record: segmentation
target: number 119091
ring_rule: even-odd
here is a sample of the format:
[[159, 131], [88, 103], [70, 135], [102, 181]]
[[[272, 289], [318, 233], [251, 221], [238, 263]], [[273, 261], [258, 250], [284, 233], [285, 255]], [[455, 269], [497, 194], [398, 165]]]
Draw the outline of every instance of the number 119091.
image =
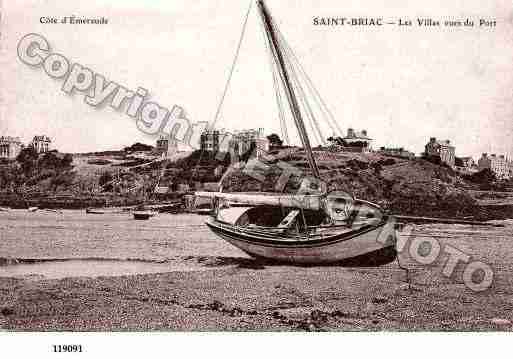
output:
[[58, 353], [65, 353], [80, 352], [84, 351], [82, 349], [82, 345], [52, 345], [53, 349], [53, 352]]

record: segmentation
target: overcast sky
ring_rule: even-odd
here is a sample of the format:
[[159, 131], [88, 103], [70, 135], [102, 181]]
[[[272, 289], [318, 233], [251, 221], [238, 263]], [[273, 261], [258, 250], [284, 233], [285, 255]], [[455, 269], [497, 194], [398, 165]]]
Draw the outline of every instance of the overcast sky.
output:
[[[483, 152], [513, 155], [513, 6], [510, 1], [451, 0], [364, 0], [358, 1], [320, 0], [268, 0], [267, 4], [285, 36], [342, 128], [367, 129], [376, 146], [401, 146], [418, 153], [431, 136], [451, 140], [459, 156], [472, 155], [476, 157]], [[0, 68], [0, 135], [21, 136], [25, 142], [38, 133], [52, 137], [55, 147], [64, 152], [79, 152], [120, 148], [138, 141], [154, 144], [156, 138], [140, 133], [133, 120], [123, 112], [108, 108], [95, 108], [84, 103], [84, 94], [78, 92], [68, 96], [60, 90], [63, 81], [50, 78], [41, 68], [32, 68], [19, 61], [16, 52], [17, 43], [27, 33], [40, 33], [49, 41], [52, 50], [130, 89], [141, 87], [149, 90], [151, 100], [169, 108], [178, 104], [185, 109], [191, 121], [212, 121], [223, 90], [249, 1], [204, 0], [145, 1], [141, 0], [34, 1], [4, 0], [2, 10]], [[269, 63], [257, 14], [253, 7], [239, 61], [217, 126], [229, 129], [264, 127], [267, 133], [281, 132]], [[384, 17], [392, 22], [402, 18], [431, 17], [442, 20], [448, 18], [497, 19], [496, 28], [404, 28], [388, 25], [380, 28], [315, 27], [312, 20], [316, 16], [353, 17]], [[40, 16], [60, 17], [73, 15], [83, 17], [107, 17], [109, 25], [64, 25], [40, 24]]]

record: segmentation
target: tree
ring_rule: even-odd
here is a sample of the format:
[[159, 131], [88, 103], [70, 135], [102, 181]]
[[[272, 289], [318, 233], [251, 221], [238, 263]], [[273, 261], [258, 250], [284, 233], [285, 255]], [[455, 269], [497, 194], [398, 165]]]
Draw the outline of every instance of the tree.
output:
[[112, 183], [113, 179], [113, 177], [111, 173], [109, 172], [105, 172], [100, 176], [99, 181], [99, 186], [103, 188], [104, 191], [112, 191], [113, 187]]
[[267, 138], [269, 141], [270, 147], [274, 148], [278, 148], [283, 146], [283, 140], [275, 133], [268, 135]]
[[70, 167], [73, 161], [73, 156], [70, 154], [65, 154], [61, 161], [61, 165], [64, 167]]
[[53, 177], [50, 183], [52, 188], [55, 193], [59, 187], [63, 187], [66, 188], [72, 185], [73, 181], [74, 174], [72, 172], [69, 171], [60, 173]]
[[39, 158], [37, 151], [32, 147], [28, 147], [21, 150], [16, 159], [16, 161], [20, 164], [22, 171], [26, 176], [30, 176], [34, 170], [37, 166], [38, 156]]
[[327, 138], [328, 142], [333, 143], [331, 144], [340, 146], [344, 147], [348, 147], [349, 146], [343, 138], [338, 136], [339, 137], [335, 137], [329, 136], [331, 137]]
[[489, 168], [485, 168], [485, 169], [471, 175], [468, 175], [464, 177], [471, 182], [479, 184], [484, 185], [490, 184], [498, 180], [494, 172]]
[[71, 154], [61, 154], [56, 151], [50, 151], [39, 157], [38, 162], [38, 166], [43, 169], [51, 169], [55, 170], [59, 172], [69, 170], [72, 166], [73, 158]]
[[154, 150], [154, 147], [150, 145], [148, 145], [141, 143], [138, 142], [129, 147], [124, 148], [124, 151], [127, 152], [145, 152]]
[[38, 159], [38, 154], [34, 148], [30, 146], [30, 147], [23, 148], [18, 155], [16, 159], [16, 161], [20, 163], [21, 164], [28, 161], [34, 161]]
[[458, 167], [464, 167], [464, 163], [462, 159], [458, 157], [455, 157], [455, 166]]

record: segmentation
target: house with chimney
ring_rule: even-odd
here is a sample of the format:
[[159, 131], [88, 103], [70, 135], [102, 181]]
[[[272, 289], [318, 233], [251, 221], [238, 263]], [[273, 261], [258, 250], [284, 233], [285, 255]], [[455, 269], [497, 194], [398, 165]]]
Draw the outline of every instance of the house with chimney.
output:
[[354, 152], [362, 152], [360, 153], [370, 152], [372, 149], [372, 145], [373, 139], [368, 136], [368, 132], [364, 129], [360, 131], [357, 131], [352, 128], [348, 128], [346, 136], [342, 138], [343, 145], [340, 149], [341, 151]]
[[478, 166], [477, 164], [472, 157], [456, 157], [455, 160], [455, 170], [456, 170], [462, 174], [467, 175], [469, 175], [478, 172]]
[[440, 161], [440, 163], [445, 163], [451, 167], [455, 167], [455, 146], [451, 145], [450, 140], [446, 140], [440, 141], [435, 137], [431, 137], [429, 142], [425, 146], [425, 151], [424, 155], [428, 158], [438, 158]]
[[481, 171], [488, 168], [493, 172], [498, 179], [508, 179], [513, 177], [513, 161], [507, 158], [503, 155], [498, 155], [494, 154], [488, 155], [487, 153], [483, 153], [481, 157], [478, 161], [478, 167], [479, 171]]
[[12, 160], [16, 158], [22, 149], [23, 145], [19, 137], [1, 136], [0, 139], [0, 158], [5, 159]]
[[415, 158], [415, 153], [412, 152], [407, 150], [402, 147], [391, 147], [393, 148], [385, 147], [381, 147], [379, 151], [379, 153], [380, 153], [386, 156], [401, 158], [411, 160]]
[[208, 129], [203, 132], [200, 138], [200, 149], [207, 152], [216, 153], [219, 151], [227, 151], [235, 157], [240, 157], [250, 150], [254, 150], [256, 158], [260, 158], [268, 152], [270, 148], [270, 141], [264, 135], [264, 129], [262, 128], [248, 130], [236, 131], [232, 134], [228, 133], [223, 130], [216, 130]]
[[38, 153], [45, 153], [50, 151], [51, 145], [51, 139], [44, 135], [40, 135], [42, 136], [34, 136], [32, 142], [30, 143], [30, 147], [31, 147]]

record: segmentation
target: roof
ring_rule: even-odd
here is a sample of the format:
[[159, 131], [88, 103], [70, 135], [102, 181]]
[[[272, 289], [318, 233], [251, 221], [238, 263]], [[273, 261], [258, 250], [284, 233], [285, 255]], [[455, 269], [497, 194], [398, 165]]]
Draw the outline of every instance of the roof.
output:
[[8, 142], [13, 143], [11, 142], [21, 143], [21, 141], [19, 137], [3, 136], [0, 137], [0, 142]]
[[373, 140], [372, 138], [368, 137], [369, 136], [363, 134], [362, 132], [354, 131], [354, 134], [351, 136], [347, 136], [343, 137], [344, 140], [349, 139], [356, 139], [369, 140]]
[[33, 142], [38, 141], [51, 142], [50, 138], [47, 136], [42, 135], [40, 136], [34, 136], [33, 141]]
[[440, 146], [451, 147], [455, 147], [455, 146], [451, 144], [450, 140], [445, 140], [441, 141], [435, 138], [431, 138], [429, 142], [428, 141], [428, 145], [433, 143], [438, 145]]

